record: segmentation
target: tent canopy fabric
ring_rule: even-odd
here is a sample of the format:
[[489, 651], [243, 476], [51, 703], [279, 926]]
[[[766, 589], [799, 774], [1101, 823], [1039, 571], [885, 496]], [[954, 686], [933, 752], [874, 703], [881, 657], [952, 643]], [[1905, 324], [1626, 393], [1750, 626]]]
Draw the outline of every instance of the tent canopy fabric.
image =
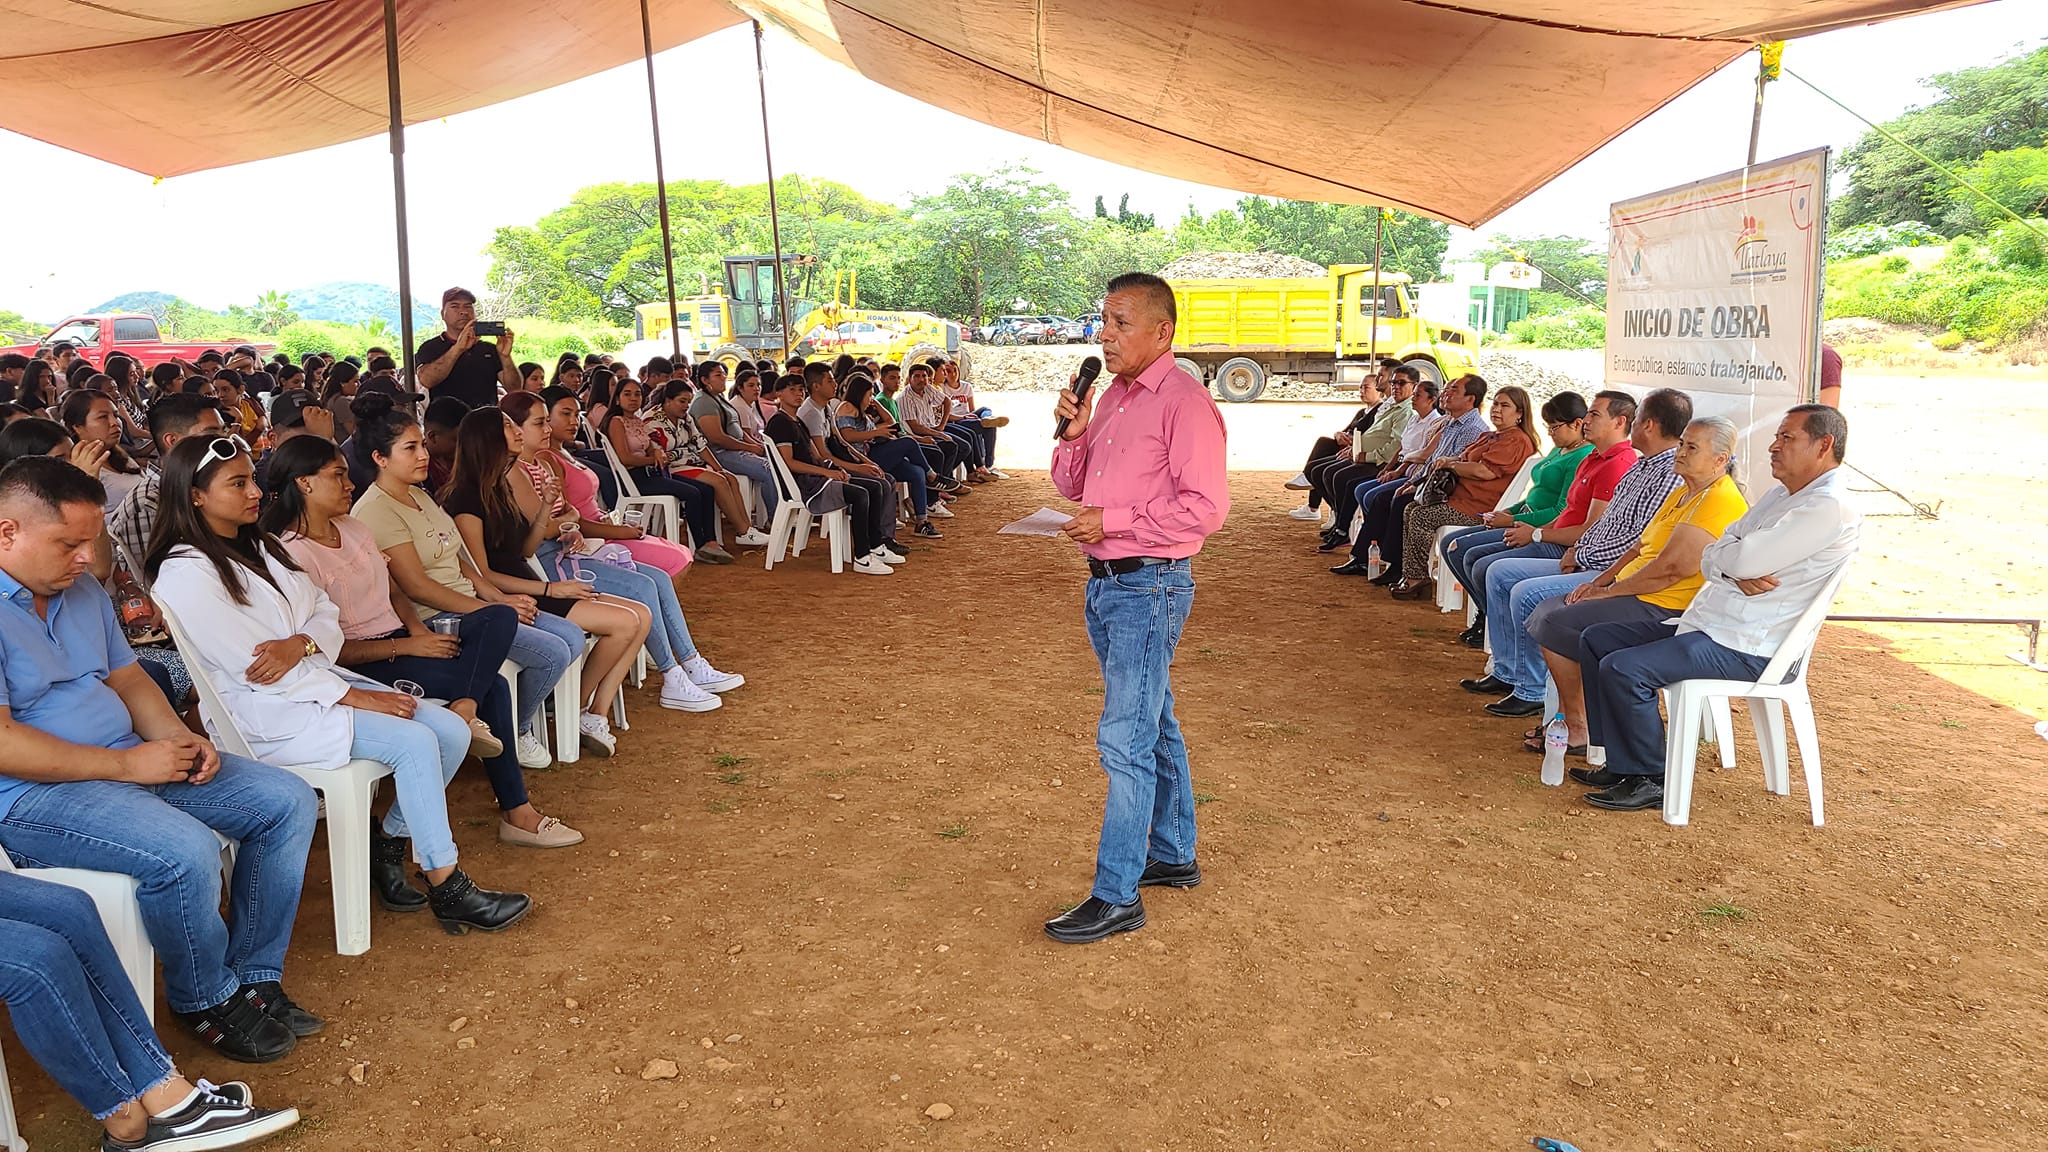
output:
[[[657, 51], [754, 18], [891, 88], [974, 119], [1089, 154], [1191, 181], [1292, 198], [1395, 206], [1471, 227], [1483, 224], [1754, 44], [1982, 1], [1978, 0], [1225, 0], [738, 0], [649, 0]], [[317, 148], [384, 132], [387, 126], [382, 0], [124, 0], [5, 0], [0, 6], [1, 127], [151, 175], [170, 176]], [[558, 85], [630, 61], [642, 52], [638, 2], [564, 4], [558, 0], [397, 0], [406, 122], [435, 119]]]

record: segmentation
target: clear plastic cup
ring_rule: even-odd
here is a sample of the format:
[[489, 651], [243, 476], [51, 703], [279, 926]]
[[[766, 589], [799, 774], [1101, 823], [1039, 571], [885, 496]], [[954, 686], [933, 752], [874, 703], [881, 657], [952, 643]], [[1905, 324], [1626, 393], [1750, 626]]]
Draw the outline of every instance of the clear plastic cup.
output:
[[449, 615], [435, 617], [427, 622], [431, 631], [439, 635], [450, 636], [459, 635], [460, 617]]
[[416, 699], [421, 699], [425, 697], [425, 689], [416, 682], [401, 679], [394, 682], [393, 687], [398, 691], [411, 696]]
[[647, 509], [639, 507], [635, 507], [624, 511], [621, 516], [621, 523], [625, 526], [644, 529], [647, 521]]

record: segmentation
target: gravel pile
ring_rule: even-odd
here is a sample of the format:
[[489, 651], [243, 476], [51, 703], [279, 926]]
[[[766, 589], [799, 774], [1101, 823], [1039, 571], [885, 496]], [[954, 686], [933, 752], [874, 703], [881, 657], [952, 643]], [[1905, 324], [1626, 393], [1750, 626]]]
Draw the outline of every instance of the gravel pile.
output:
[[1603, 385], [1599, 382], [1582, 380], [1564, 372], [1540, 365], [1524, 357], [1508, 352], [1483, 349], [1479, 355], [1479, 374], [1488, 381], [1489, 390], [1518, 385], [1528, 391], [1533, 406], [1538, 409], [1553, 396], [1566, 391], [1575, 391], [1588, 398]]
[[980, 392], [1008, 391], [1055, 392], [1064, 387], [1086, 356], [1101, 354], [1098, 345], [1039, 346], [989, 346], [973, 344], [965, 346], [970, 360], [971, 384]]
[[1319, 277], [1327, 275], [1328, 270], [1322, 266], [1294, 256], [1267, 252], [1195, 252], [1180, 257], [1159, 270], [1159, 275], [1168, 279], [1302, 277]]

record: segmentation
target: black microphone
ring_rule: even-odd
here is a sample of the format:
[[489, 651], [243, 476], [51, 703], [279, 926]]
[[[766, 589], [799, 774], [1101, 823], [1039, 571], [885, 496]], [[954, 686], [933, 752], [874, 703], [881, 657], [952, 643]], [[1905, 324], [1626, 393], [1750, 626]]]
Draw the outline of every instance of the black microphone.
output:
[[[1073, 387], [1077, 405], [1085, 403], [1090, 389], [1103, 367], [1103, 363], [1099, 356], [1090, 355], [1084, 359], [1079, 369], [1077, 379]], [[1069, 418], [1061, 417], [1056, 423], [1056, 440], [1064, 440]]]

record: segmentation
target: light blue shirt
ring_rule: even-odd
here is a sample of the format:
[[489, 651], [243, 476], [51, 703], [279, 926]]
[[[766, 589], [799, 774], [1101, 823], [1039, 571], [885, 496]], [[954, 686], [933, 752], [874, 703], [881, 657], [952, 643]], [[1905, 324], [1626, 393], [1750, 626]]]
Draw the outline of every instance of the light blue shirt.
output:
[[[117, 749], [141, 745], [125, 703], [106, 681], [110, 672], [136, 662], [106, 591], [86, 573], [47, 603], [47, 617], [36, 614], [32, 593], [4, 571], [0, 571], [0, 706], [8, 707], [14, 720], [71, 743]], [[0, 820], [30, 783], [0, 773]]]

